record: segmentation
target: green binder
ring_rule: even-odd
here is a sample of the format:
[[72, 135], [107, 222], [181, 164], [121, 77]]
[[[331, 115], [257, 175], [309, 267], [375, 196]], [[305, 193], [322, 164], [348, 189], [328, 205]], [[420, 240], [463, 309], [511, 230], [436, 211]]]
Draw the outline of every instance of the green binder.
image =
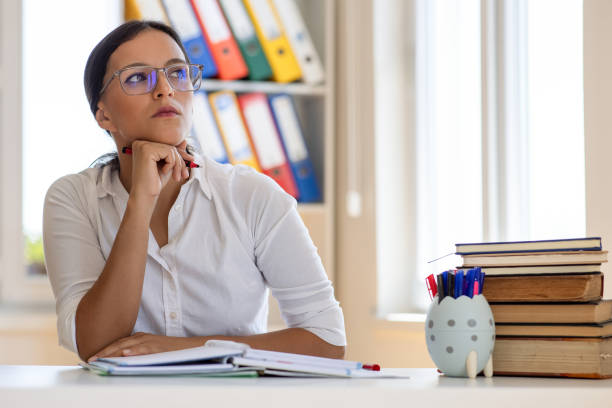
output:
[[264, 80], [269, 79], [272, 75], [272, 71], [257, 37], [253, 24], [249, 17], [243, 4], [240, 0], [219, 0], [220, 4], [227, 19], [232, 32], [248, 67], [249, 73], [248, 78], [251, 80]]

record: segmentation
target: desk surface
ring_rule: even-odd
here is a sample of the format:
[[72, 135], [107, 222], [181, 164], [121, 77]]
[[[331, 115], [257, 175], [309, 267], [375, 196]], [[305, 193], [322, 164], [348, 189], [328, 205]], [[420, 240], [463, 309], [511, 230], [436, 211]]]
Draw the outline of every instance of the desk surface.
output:
[[545, 407], [612, 406], [612, 380], [588, 380], [557, 378], [502, 377], [467, 379], [441, 376], [433, 368], [387, 369], [392, 373], [409, 374], [409, 379], [347, 379], [277, 378], [273, 377], [251, 378], [144, 377], [102, 377], [78, 367], [62, 366], [0, 366], [0, 406], [23, 406], [68, 407], [73, 406], [106, 407], [137, 406], [176, 408], [184, 406], [267, 407], [311, 408], [357, 406], [380, 408], [394, 406], [448, 406], [450, 401], [453, 407], [469, 406], [512, 407]]

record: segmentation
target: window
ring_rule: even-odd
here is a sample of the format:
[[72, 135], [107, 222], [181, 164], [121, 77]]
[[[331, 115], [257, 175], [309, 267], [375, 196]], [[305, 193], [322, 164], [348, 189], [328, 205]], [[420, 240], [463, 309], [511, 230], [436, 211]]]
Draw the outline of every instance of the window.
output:
[[[378, 314], [424, 312], [429, 302], [424, 282], [425, 276], [457, 265], [457, 257], [447, 257], [433, 263], [429, 261], [453, 252], [456, 242], [545, 239], [585, 236], [584, 142], [582, 90], [582, 1], [426, 0], [416, 0], [412, 3], [376, 2], [374, 44], [377, 57], [376, 73], [377, 188]], [[397, 48], [397, 38], [409, 38]]]
[[[42, 245], [42, 212], [44, 196], [51, 183], [62, 176], [84, 170], [100, 155], [113, 150], [112, 140], [97, 125], [89, 109], [83, 87], [83, 72], [88, 55], [98, 41], [122, 20], [122, 1], [99, 1], [57, 0], [52, 2], [23, 0], [21, 10], [15, 9], [11, 26], [18, 38], [22, 37], [22, 45], [17, 55], [21, 54], [21, 85], [14, 90], [13, 99], [23, 101], [21, 109], [12, 112], [19, 117], [22, 132], [12, 133], [14, 152], [23, 159], [15, 163], [22, 169], [11, 173], [22, 193], [9, 197], [3, 194], [2, 204], [8, 209], [3, 214], [6, 219], [21, 219], [20, 232], [14, 228], [12, 240], [2, 241], [3, 300], [32, 301], [51, 299], [43, 262]], [[3, 106], [3, 112], [9, 112], [7, 106]], [[2, 137], [9, 138], [8, 134], [3, 132]]]

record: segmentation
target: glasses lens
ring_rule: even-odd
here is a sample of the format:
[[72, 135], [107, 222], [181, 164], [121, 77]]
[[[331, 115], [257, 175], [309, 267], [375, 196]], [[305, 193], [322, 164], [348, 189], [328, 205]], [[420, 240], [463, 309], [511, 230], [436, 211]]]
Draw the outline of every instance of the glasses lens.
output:
[[134, 67], [121, 72], [120, 77], [121, 86], [127, 94], [137, 95], [138, 94], [144, 94], [149, 92], [155, 87], [157, 80], [157, 72], [151, 68], [141, 67]]
[[189, 65], [185, 64], [177, 64], [167, 68], [167, 76], [169, 81], [173, 88], [179, 91], [193, 91], [193, 85], [191, 80], [190, 69]]
[[190, 74], [192, 85], [194, 90], [198, 90], [200, 88], [202, 77], [202, 70], [203, 66], [201, 65], [193, 64], [191, 65], [190, 66]]

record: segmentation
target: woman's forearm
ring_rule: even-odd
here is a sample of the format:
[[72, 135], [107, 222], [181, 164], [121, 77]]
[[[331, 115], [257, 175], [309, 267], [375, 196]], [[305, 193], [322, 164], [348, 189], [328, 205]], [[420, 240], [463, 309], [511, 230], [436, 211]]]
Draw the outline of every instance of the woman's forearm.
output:
[[290, 328], [262, 334], [247, 336], [217, 336], [193, 337], [194, 343], [194, 347], [203, 345], [207, 341], [213, 339], [234, 341], [248, 344], [253, 348], [293, 353], [303, 354], [330, 358], [343, 359], [345, 352], [345, 346], [336, 346], [328, 343], [312, 333], [304, 329], [298, 328]]
[[79, 355], [85, 360], [99, 350], [116, 339], [130, 335], [137, 318], [141, 298], [149, 235], [149, 227], [151, 215], [150, 203], [142, 204], [130, 199], [105, 266], [97, 281], [82, 299], [78, 306], [76, 313], [76, 337]]

